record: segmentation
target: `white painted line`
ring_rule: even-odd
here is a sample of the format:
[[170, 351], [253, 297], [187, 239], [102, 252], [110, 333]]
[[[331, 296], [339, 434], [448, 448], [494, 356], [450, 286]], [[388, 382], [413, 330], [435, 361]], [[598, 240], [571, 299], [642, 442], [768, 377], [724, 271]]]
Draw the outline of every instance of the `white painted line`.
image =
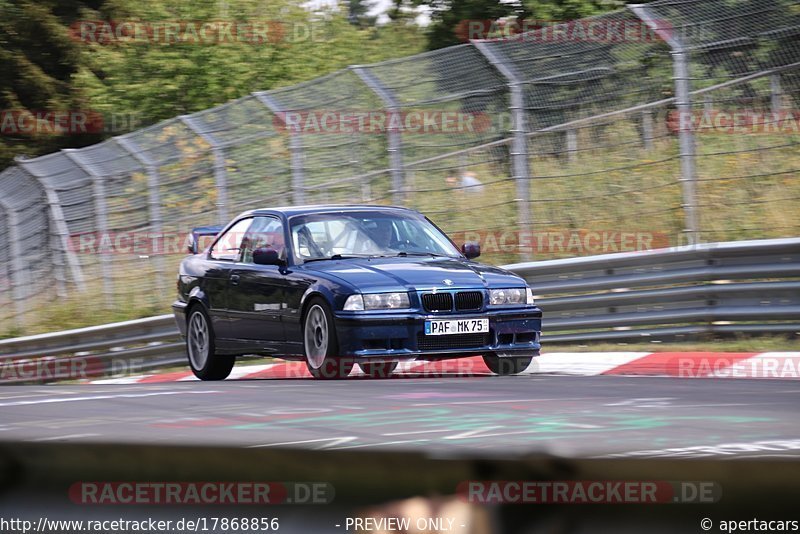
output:
[[415, 440], [406, 440], [398, 441], [382, 442], [367, 444], [356, 445], [341, 447], [333, 447], [328, 450], [341, 450], [359, 448], [381, 446], [386, 446], [403, 444], [427, 442], [431, 440], [425, 439], [417, 439]]
[[380, 435], [390, 437], [396, 436], [413, 435], [429, 433], [440, 433], [453, 432], [457, 429], [433, 429], [429, 430], [425, 430], [406, 432], [388, 433], [384, 433]]
[[481, 433], [493, 430], [497, 430], [505, 427], [503, 426], [490, 426], [471, 430], [450, 436], [446, 436], [442, 439], [449, 440], [467, 439], [469, 438], [482, 437], [486, 435]]
[[88, 434], [75, 434], [60, 436], [40, 438], [34, 439], [29, 441], [38, 442], [42, 442], [62, 440], [76, 439], [90, 437], [98, 436], [99, 434], [90, 433]]
[[203, 394], [220, 393], [220, 391], [211, 390], [205, 391], [196, 391], [189, 390], [185, 391], [177, 391], [171, 392], [167, 391], [161, 392], [120, 394], [110, 395], [100, 395], [80, 397], [49, 398], [27, 401], [19, 401], [0, 403], [0, 407], [7, 407], [57, 403], [86, 401], [145, 397], [171, 395], [194, 394]]
[[543, 402], [547, 402], [551, 401], [556, 402], [560, 402], [578, 400], [591, 400], [598, 397], [579, 397], [577, 398], [569, 398], [555, 399], [551, 398], [523, 399], [501, 400], [473, 401], [437, 402], [439, 403], [418, 403], [410, 405], [413, 407], [423, 407], [449, 405], [478, 405], [485, 404], [508, 403], [520, 403]]
[[46, 393], [27, 395], [16, 395], [4, 397], [0, 396], [0, 401], [12, 399], [25, 398], [35, 398], [46, 397], [52, 395], [56, 391], [51, 391]]
[[675, 448], [655, 449], [632, 451], [621, 453], [615, 453], [594, 457], [598, 458], [625, 457], [697, 457], [741, 455], [751, 453], [764, 453], [797, 451], [800, 455], [800, 439], [787, 439], [785, 440], [773, 440], [744, 443], [740, 442], [734, 443], [726, 443], [714, 445], [705, 445]]
[[118, 377], [114, 378], [97, 380], [91, 381], [90, 384], [128, 384], [137, 383], [144, 379], [145, 379], [153, 375], [138, 375], [136, 376]]
[[331, 442], [316, 449], [326, 449], [338, 444], [350, 442], [359, 438], [355, 436], [346, 436], [348, 437], [324, 438], [288, 442], [272, 443], [248, 446], [247, 448], [262, 448], [306, 444], [310, 443]]

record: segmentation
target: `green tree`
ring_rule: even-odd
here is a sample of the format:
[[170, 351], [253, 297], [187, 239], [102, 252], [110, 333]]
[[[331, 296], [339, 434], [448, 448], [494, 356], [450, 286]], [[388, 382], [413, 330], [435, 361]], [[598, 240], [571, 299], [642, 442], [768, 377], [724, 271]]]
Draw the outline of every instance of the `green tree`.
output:
[[465, 29], [466, 21], [494, 21], [504, 18], [517, 18], [519, 23], [523, 20], [548, 22], [566, 21], [599, 14], [624, 7], [624, 0], [395, 0], [391, 16], [398, 17], [408, 8], [424, 6], [428, 8], [432, 20], [428, 35], [428, 49], [432, 50], [462, 43], [470, 36]]
[[[356, 63], [363, 64], [414, 54], [424, 49], [424, 35], [418, 27], [405, 21], [379, 26], [355, 26], [349, 22], [346, 5], [312, 12], [303, 7], [303, 0], [84, 0], [0, 0], [0, 95], [0, 109], [56, 110], [79, 109], [136, 118], [134, 125], [142, 126], [181, 114], [202, 110], [259, 90], [266, 90], [315, 78]], [[115, 27], [97, 24], [97, 31], [82, 32], [81, 22], [94, 21], [185, 22], [220, 22], [258, 23], [267, 29], [267, 39], [262, 42], [243, 32], [237, 37], [202, 43], [121, 35], [104, 43], [102, 29]], [[0, 137], [0, 169], [6, 166], [16, 154], [38, 155], [64, 147], [81, 146], [99, 141], [103, 135], [59, 136], [36, 136]]]
[[33, 131], [29, 133], [18, 131], [16, 118], [29, 112], [84, 110], [88, 108], [87, 96], [71, 81], [80, 68], [81, 52], [79, 45], [68, 38], [66, 23], [91, 2], [47, 0], [0, 0], [0, 102], [4, 120], [14, 120], [15, 124], [4, 122], [4, 128], [0, 133], [0, 169], [4, 168], [18, 155], [34, 155], [68, 146], [79, 146], [97, 141], [97, 136], [69, 135], [58, 135]]
[[374, 26], [376, 22], [376, 17], [369, 15], [370, 6], [368, 0], [347, 0], [346, 3], [348, 11], [348, 19], [350, 23], [356, 26], [363, 27]]

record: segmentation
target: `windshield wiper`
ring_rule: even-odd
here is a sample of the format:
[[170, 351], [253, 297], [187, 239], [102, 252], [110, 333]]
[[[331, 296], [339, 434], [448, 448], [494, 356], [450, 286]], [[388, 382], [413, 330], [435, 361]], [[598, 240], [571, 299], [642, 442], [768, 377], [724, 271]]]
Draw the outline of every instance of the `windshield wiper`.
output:
[[355, 258], [368, 258], [372, 256], [364, 254], [364, 255], [351, 254], [345, 255], [339, 254], [335, 254], [329, 257], [310, 258], [303, 261], [304, 264], [311, 262], [331, 260], [337, 260]]
[[396, 255], [400, 257], [415, 256], [422, 256], [441, 257], [452, 258], [455, 256], [451, 256], [444, 254], [442, 254], [431, 252], [413, 251], [409, 252], [403, 251]]

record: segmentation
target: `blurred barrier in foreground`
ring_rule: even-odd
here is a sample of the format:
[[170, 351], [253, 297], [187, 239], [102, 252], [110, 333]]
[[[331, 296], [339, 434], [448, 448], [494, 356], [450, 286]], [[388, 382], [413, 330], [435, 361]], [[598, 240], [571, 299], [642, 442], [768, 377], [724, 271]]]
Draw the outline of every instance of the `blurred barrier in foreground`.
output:
[[[407, 450], [367, 450], [349, 451], [305, 450], [295, 447], [243, 448], [119, 443], [0, 443], [0, 469], [6, 476], [0, 506], [1, 515], [29, 520], [35, 526], [43, 515], [50, 519], [169, 519], [213, 517], [258, 517], [279, 518], [279, 531], [288, 533], [345, 531], [346, 517], [407, 517], [444, 516], [461, 519], [453, 529], [409, 529], [405, 532], [462, 532], [466, 534], [630, 532], [668, 532], [696, 530], [702, 518], [711, 518], [715, 529], [723, 520], [788, 519], [796, 516], [798, 462], [766, 457], [737, 459], [735, 455], [686, 459], [574, 458], [541, 454], [513, 455], [498, 449], [481, 453], [461, 450], [457, 453], [438, 452], [435, 456]], [[225, 505], [175, 504], [76, 504], [72, 498], [74, 486], [82, 481], [144, 483], [229, 481], [276, 482], [280, 481], [321, 482], [335, 489], [333, 501], [326, 504]], [[500, 492], [487, 504], [459, 497], [459, 487], [474, 480], [539, 483], [595, 481], [627, 483], [639, 481], [662, 485], [667, 481], [692, 487], [698, 481], [712, 481], [723, 493], [718, 502], [700, 499], [652, 504], [632, 504], [640, 495], [636, 492], [618, 504], [587, 503], [587, 496], [562, 504], [531, 502], [524, 504], [495, 504], [509, 498]], [[433, 503], [461, 506], [432, 508]], [[265, 532], [244, 527], [237, 532]], [[373, 528], [353, 531], [387, 532]]]
[[[533, 288], [544, 314], [542, 340], [544, 344], [632, 341], [644, 342], [694, 338], [702, 334], [736, 335], [741, 334], [785, 334], [796, 339], [800, 333], [800, 238], [707, 244], [639, 253], [625, 253], [509, 265], [505, 267], [525, 278]], [[0, 383], [40, 382], [138, 373], [151, 369], [185, 364], [184, 345], [180, 341], [172, 314], [146, 319], [0, 341]]]
[[599, 16], [499, 37], [487, 33], [461, 45], [373, 65], [354, 66], [296, 86], [255, 93], [217, 107], [170, 120], [88, 147], [22, 160], [0, 174], [0, 326], [9, 331], [48, 330], [51, 316], [71, 314], [89, 301], [107, 321], [114, 311], [121, 319], [154, 312], [169, 305], [172, 274], [184, 252], [181, 239], [194, 226], [223, 223], [241, 209], [292, 203], [360, 202], [405, 204], [423, 211], [450, 233], [482, 233], [486, 260], [495, 263], [594, 255], [620, 250], [617, 240], [597, 247], [580, 243], [586, 232], [634, 232], [643, 237], [633, 250], [691, 243], [796, 236], [800, 230], [800, 151], [800, 11], [796, 0], [660, 0]]

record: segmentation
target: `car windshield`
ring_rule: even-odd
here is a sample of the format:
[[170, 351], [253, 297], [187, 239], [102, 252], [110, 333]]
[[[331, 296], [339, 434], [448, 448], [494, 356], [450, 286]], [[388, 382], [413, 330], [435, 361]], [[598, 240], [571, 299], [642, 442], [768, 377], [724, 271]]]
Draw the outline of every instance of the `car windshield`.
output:
[[318, 213], [293, 217], [290, 221], [294, 257], [297, 263], [334, 258], [400, 256], [414, 255], [459, 257], [460, 253], [443, 233], [426, 219], [409, 214], [374, 211], [358, 212], [340, 212]]

